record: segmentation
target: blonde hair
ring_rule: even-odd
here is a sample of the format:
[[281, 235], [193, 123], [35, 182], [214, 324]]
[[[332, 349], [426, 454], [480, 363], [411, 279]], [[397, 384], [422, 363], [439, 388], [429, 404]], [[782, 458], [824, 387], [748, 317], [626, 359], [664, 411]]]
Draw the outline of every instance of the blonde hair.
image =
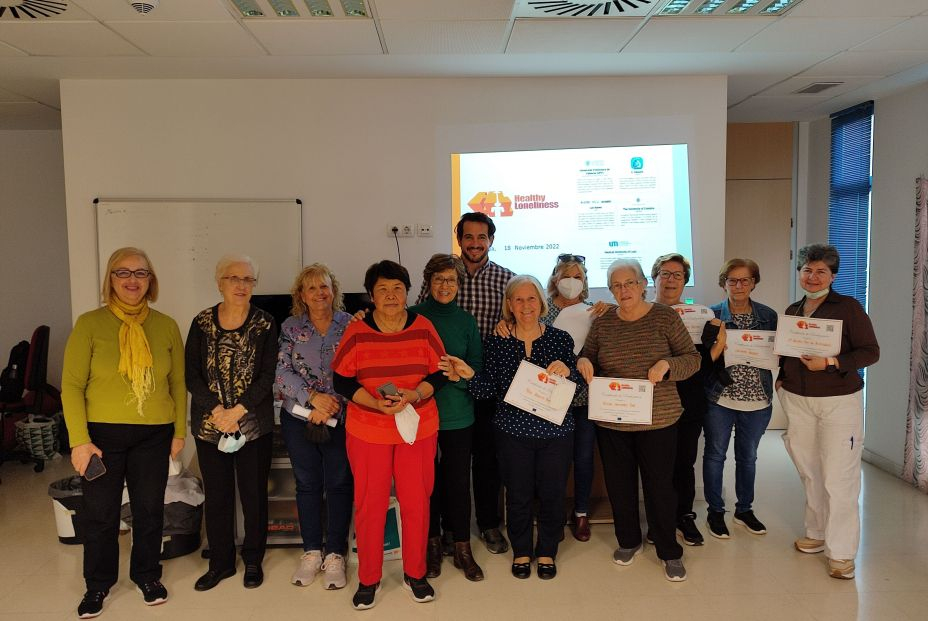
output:
[[558, 261], [548, 281], [547, 288], [547, 294], [553, 298], [558, 291], [557, 284], [564, 272], [571, 267], [577, 267], [582, 275], [583, 287], [579, 296], [580, 301], [586, 300], [589, 296], [589, 292], [586, 268], [584, 264], [577, 261]]
[[308, 311], [307, 307], [301, 296], [307, 280], [314, 279], [321, 281], [328, 279], [331, 287], [333, 296], [332, 307], [333, 311], [344, 309], [343, 296], [339, 283], [334, 274], [328, 266], [322, 263], [314, 263], [303, 268], [297, 276], [291, 289], [292, 301], [291, 315], [300, 316]]
[[259, 269], [257, 263], [249, 256], [241, 254], [226, 254], [219, 259], [216, 266], [214, 275], [216, 283], [219, 284], [226, 271], [233, 265], [239, 263], [247, 264], [251, 270], [254, 277], [257, 281], [259, 274]]
[[540, 283], [534, 276], [528, 275], [516, 275], [509, 280], [506, 286], [504, 294], [504, 302], [502, 310], [502, 317], [506, 322], [511, 323], [515, 320], [508, 303], [512, 296], [515, 289], [524, 284], [529, 283], [533, 285], [536, 291], [541, 307], [539, 317], [543, 317], [548, 314], [549, 308], [544, 292]]
[[102, 301], [105, 305], [110, 303], [114, 294], [111, 278], [111, 274], [114, 269], [116, 264], [128, 257], [135, 256], [141, 257], [147, 263], [147, 268], [150, 273], [148, 280], [148, 288], [144, 298], [150, 302], [156, 302], [158, 297], [159, 287], [157, 276], [151, 261], [144, 250], [134, 247], [123, 247], [114, 251], [109, 258], [105, 269], [101, 294]]

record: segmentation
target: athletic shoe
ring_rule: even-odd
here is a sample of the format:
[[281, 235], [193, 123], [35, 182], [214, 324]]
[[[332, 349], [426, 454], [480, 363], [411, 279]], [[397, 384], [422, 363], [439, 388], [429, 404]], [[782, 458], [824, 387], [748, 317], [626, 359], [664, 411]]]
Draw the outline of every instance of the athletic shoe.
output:
[[425, 603], [433, 600], [435, 596], [434, 590], [425, 577], [417, 579], [410, 577], [404, 573], [404, 588], [409, 590], [414, 601], [418, 603]]
[[640, 545], [634, 548], [624, 548], [620, 547], [615, 550], [613, 554], [613, 562], [619, 565], [626, 566], [631, 564], [636, 556], [641, 555], [644, 546]]
[[322, 565], [322, 556], [320, 550], [311, 550], [303, 553], [300, 559], [299, 566], [293, 574], [291, 578], [291, 583], [298, 586], [307, 586], [312, 583], [320, 570]]
[[347, 582], [346, 573], [346, 564], [344, 556], [336, 553], [328, 553], [325, 558], [321, 568], [324, 573], [323, 582], [323, 586], [329, 590], [340, 589], [346, 586]]
[[806, 537], [801, 537], [794, 542], [794, 545], [797, 550], [804, 553], [811, 554], [822, 552], [825, 548], [825, 542], [822, 540]]
[[733, 519], [734, 522], [745, 527], [750, 533], [757, 535], [762, 535], [768, 533], [765, 525], [756, 518], [752, 510], [744, 512], [735, 512]]
[[380, 581], [372, 585], [366, 585], [359, 583], [358, 588], [352, 600], [353, 607], [357, 610], [363, 610], [372, 608], [375, 604], [375, 595], [380, 589]]
[[730, 539], [730, 533], [724, 521], [724, 512], [719, 512], [709, 511], [707, 515], [707, 524], [709, 528], [709, 531], [712, 536], [721, 539]]
[[680, 532], [685, 544], [691, 546], [699, 546], [704, 545], [704, 539], [697, 527], [695, 523], [696, 513], [687, 513], [679, 518], [677, 522], [677, 530]]
[[168, 593], [166, 589], [160, 581], [153, 581], [137, 585], [137, 590], [143, 595], [144, 603], [149, 606], [153, 606], [161, 604], [168, 600]]
[[79, 618], [84, 619], [93, 618], [99, 616], [102, 612], [104, 600], [108, 597], [108, 591], [88, 590], [84, 595], [79, 605], [77, 610]]
[[846, 560], [828, 559], [828, 572], [830, 576], [834, 578], [847, 580], [855, 578], [855, 563], [853, 559]]
[[677, 582], [681, 582], [687, 580], [687, 574], [682, 559], [663, 560], [662, 562], [664, 569], [665, 578], [670, 581]]

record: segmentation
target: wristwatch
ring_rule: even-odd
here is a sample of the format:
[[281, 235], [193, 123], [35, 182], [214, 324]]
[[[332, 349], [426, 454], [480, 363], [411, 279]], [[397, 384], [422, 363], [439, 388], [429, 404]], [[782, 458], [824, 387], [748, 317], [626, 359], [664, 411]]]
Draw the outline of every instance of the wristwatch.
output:
[[838, 369], [836, 365], [836, 359], [832, 358], [828, 358], [827, 361], [826, 372], [831, 373], [836, 373]]

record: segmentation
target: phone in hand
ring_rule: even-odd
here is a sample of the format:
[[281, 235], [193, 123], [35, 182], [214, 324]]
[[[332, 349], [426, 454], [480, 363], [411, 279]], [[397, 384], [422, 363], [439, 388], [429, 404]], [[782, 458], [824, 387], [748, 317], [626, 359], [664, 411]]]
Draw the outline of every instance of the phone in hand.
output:
[[386, 382], [386, 383], [378, 387], [377, 391], [384, 400], [389, 396], [399, 397], [400, 395], [395, 385], [391, 382]]
[[88, 481], [92, 481], [100, 477], [106, 473], [106, 468], [101, 458], [94, 452], [91, 457], [88, 465], [83, 476]]

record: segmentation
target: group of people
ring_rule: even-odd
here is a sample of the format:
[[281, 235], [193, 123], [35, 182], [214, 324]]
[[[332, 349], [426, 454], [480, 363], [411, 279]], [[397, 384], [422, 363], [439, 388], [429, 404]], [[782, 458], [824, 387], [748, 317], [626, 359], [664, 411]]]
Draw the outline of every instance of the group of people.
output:
[[[570, 465], [574, 465], [573, 537], [590, 540], [589, 504], [593, 478], [594, 442], [598, 442], [618, 545], [611, 558], [627, 566], [652, 542], [668, 581], [686, 580], [682, 545], [703, 545], [693, 508], [698, 440], [705, 433], [703, 469], [709, 534], [728, 539], [721, 479], [732, 430], [735, 434], [736, 498], [734, 521], [758, 536], [767, 530], [753, 513], [756, 450], [769, 420], [775, 389], [790, 421], [785, 442], [807, 493], [805, 532], [794, 544], [800, 552], [826, 552], [830, 576], [852, 579], [859, 535], [858, 504], [862, 439], [862, 379], [857, 371], [877, 361], [880, 352], [869, 319], [857, 302], [830, 289], [840, 261], [833, 246], [811, 245], [799, 253], [799, 282], [804, 294], [785, 314], [843, 319], [841, 353], [834, 358], [783, 358], [775, 385], [770, 370], [725, 363], [726, 329], [775, 330], [778, 313], [750, 297], [761, 276], [758, 265], [749, 259], [730, 259], [719, 272], [719, 284], [725, 295], [696, 345], [676, 310], [690, 276], [690, 262], [676, 252], [658, 258], [651, 271], [656, 300], [646, 299], [648, 280], [637, 260], [617, 260], [606, 275], [615, 304], [590, 303], [584, 256], [561, 254], [545, 287], [530, 275], [516, 275], [488, 259], [496, 230], [491, 217], [469, 212], [455, 226], [462, 255], [436, 254], [426, 264], [417, 305], [407, 305], [411, 284], [407, 269], [389, 259], [370, 265], [363, 279], [374, 310], [346, 314], [339, 280], [325, 264], [310, 264], [297, 275], [292, 288], [292, 314], [278, 329], [272, 317], [250, 303], [259, 267], [244, 254], [222, 257], [214, 274], [222, 301], [193, 318], [185, 346], [175, 321], [148, 306], [158, 295], [158, 278], [144, 250], [118, 249], [107, 263], [102, 307], [79, 317], [66, 346], [62, 393], [75, 470], [84, 475], [94, 455], [105, 465], [105, 475], [84, 482], [86, 537], [84, 545], [85, 594], [77, 610], [81, 619], [98, 616], [118, 574], [118, 524], [123, 482], [128, 486], [133, 519], [130, 577], [149, 606], [167, 601], [159, 559], [168, 458], [181, 452], [187, 432], [187, 392], [191, 394], [190, 423], [205, 488], [209, 567], [193, 588], [207, 591], [236, 573], [234, 508], [236, 484], [245, 525], [241, 551], [246, 589], [262, 585], [275, 396], [281, 399], [280, 428], [293, 467], [303, 551], [290, 582], [303, 587], [319, 579], [325, 589], [345, 588], [350, 523], [357, 534], [358, 587], [351, 602], [356, 609], [373, 608], [381, 585], [385, 520], [393, 488], [401, 511], [403, 584], [417, 603], [436, 597], [429, 580], [440, 575], [445, 555], [471, 582], [485, 579], [471, 547], [472, 491], [479, 536], [491, 554], [512, 553], [511, 575], [552, 579], [565, 523], [565, 498]], [[587, 384], [594, 376], [645, 379], [654, 384], [651, 424], [606, 423], [589, 420]], [[559, 425], [506, 403], [506, 394], [523, 360], [576, 383], [578, 390]], [[560, 311], [582, 303], [593, 321], [582, 343], [552, 324]], [[647, 530], [643, 538], [639, 516], [639, 476], [644, 496]], [[505, 488], [506, 536], [500, 531], [500, 488]]]

